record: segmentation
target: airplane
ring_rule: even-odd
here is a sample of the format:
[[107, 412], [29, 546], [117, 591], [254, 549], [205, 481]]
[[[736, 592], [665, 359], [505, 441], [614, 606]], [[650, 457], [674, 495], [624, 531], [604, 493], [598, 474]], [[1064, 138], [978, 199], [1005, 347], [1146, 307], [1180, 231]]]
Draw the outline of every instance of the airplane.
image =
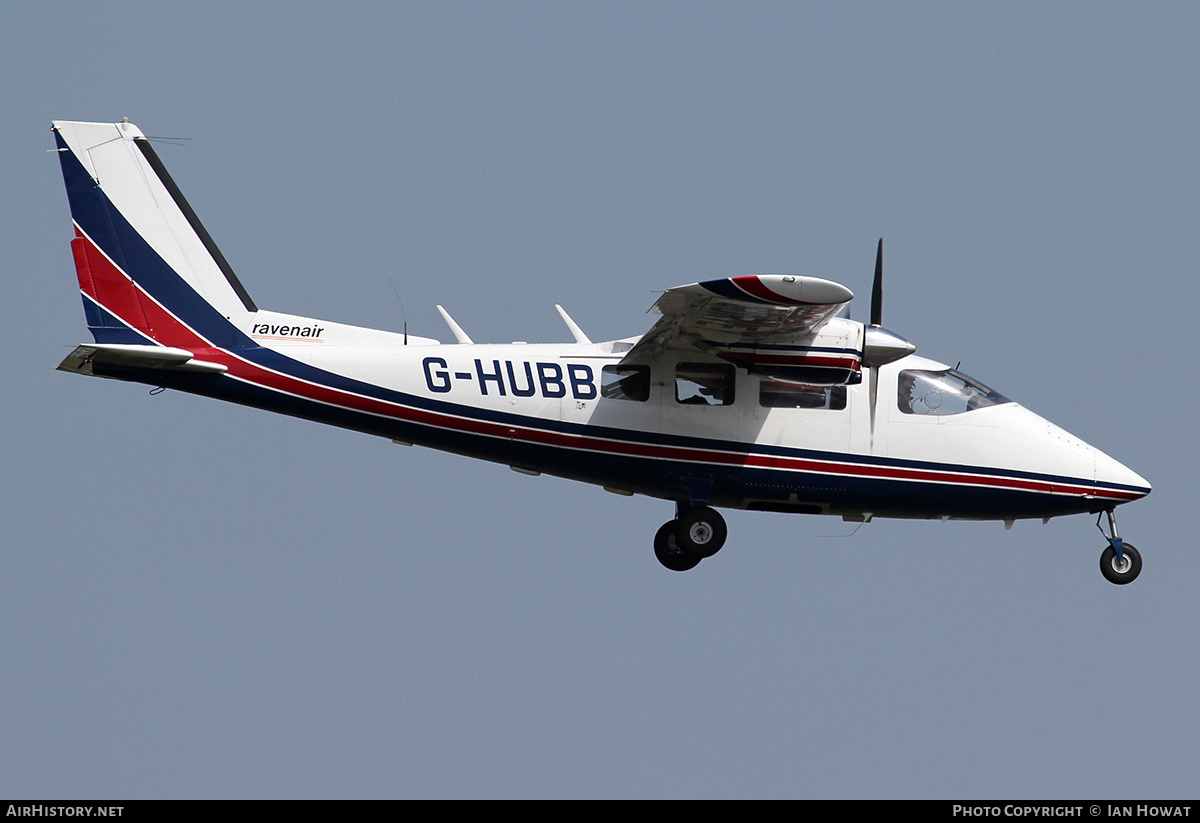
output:
[[666, 569], [685, 572], [723, 548], [728, 530], [718, 508], [832, 515], [860, 524], [877, 517], [1014, 521], [1091, 512], [1106, 542], [1099, 564], [1106, 580], [1127, 585], [1142, 571], [1141, 554], [1117, 534], [1114, 508], [1150, 494], [1150, 484], [1126, 466], [955, 368], [917, 355], [913, 343], [882, 327], [882, 239], [877, 248], [869, 324], [841, 315], [854, 293], [822, 277], [777, 274], [742, 275], [668, 288], [649, 309], [658, 319], [644, 335], [594, 343], [560, 306], [556, 307], [574, 340], [571, 344], [476, 344], [440, 305], [456, 343], [362, 327], [259, 309], [201, 223], [144, 134], [126, 119], [118, 123], [53, 122], [75, 233], [71, 247], [92, 343], [80, 344], [58, 366], [59, 370], [174, 389], [507, 465], [519, 473], [552, 475], [593, 484], [620, 495], [644, 495], [674, 503], [674, 515], [653, 536], [654, 555]]

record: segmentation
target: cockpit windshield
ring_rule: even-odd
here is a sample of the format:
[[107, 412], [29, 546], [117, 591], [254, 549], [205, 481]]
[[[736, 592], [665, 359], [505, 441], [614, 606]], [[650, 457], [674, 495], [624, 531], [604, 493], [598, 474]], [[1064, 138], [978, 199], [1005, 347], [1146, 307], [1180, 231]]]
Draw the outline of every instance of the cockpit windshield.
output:
[[898, 380], [897, 400], [900, 411], [907, 414], [934, 415], [953, 415], [1012, 401], [970, 377], [953, 369], [937, 370], [910, 370], [901, 371]]

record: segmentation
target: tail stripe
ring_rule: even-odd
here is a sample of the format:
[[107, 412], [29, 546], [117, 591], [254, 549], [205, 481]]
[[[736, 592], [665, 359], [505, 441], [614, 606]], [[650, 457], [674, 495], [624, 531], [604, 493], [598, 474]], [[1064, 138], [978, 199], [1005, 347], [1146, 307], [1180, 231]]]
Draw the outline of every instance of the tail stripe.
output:
[[[61, 148], [69, 148], [59, 153], [73, 218], [79, 234], [93, 246], [86, 254], [92, 281], [95, 285], [134, 281], [146, 294], [215, 345], [232, 348], [258, 345], [239, 330], [175, 271], [147, 242], [113, 204], [61, 137], [56, 133]], [[161, 336], [166, 329], [157, 327], [133, 310], [140, 303], [118, 289], [94, 292], [93, 296], [128, 326], [158, 328], [154, 338], [165, 345], [180, 345]]]
[[[96, 302], [98, 309], [104, 313], [102, 325], [106, 333], [110, 327], [136, 331], [141, 329], [160, 344], [184, 348], [208, 348], [212, 346], [235, 348], [214, 340], [144, 288], [144, 284], [132, 282], [85, 234], [80, 236], [72, 243], [87, 247], [83, 253], [87, 261], [92, 289], [88, 289], [81, 275], [80, 284], [86, 296]], [[218, 330], [228, 330], [241, 336], [251, 346], [257, 345], [239, 332], [222, 316]], [[102, 340], [96, 342], [126, 342], [109, 339]], [[140, 317], [140, 327], [135, 319]]]
[[90, 330], [97, 343], [108, 343], [142, 345], [153, 344], [157, 342], [146, 332], [133, 329], [108, 311], [91, 296], [85, 293], [82, 298]]
[[149, 330], [140, 297], [131, 280], [104, 259], [97, 248], [78, 235], [71, 243], [81, 290], [104, 305], [117, 316], [124, 319], [124, 325], [143, 330]]

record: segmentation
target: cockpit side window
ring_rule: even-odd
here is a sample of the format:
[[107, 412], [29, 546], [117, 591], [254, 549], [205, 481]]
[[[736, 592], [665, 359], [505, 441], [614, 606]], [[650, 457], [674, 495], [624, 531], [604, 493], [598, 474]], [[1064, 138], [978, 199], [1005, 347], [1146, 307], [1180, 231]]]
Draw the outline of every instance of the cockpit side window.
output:
[[1007, 398], [968, 376], [953, 369], [939, 370], [912, 370], [903, 370], [898, 377], [897, 405], [902, 413], [909, 414], [944, 416], [959, 414], [985, 407], [1010, 402]]

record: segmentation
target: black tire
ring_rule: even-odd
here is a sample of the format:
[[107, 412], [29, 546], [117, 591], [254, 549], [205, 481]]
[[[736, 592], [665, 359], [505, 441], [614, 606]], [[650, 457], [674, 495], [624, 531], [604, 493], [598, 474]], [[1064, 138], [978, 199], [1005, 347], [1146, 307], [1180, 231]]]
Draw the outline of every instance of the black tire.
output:
[[1128, 584], [1138, 577], [1142, 568], [1142, 559], [1137, 549], [1129, 543], [1123, 543], [1124, 564], [1119, 563], [1115, 548], [1110, 544], [1101, 555], [1100, 568], [1103, 575], [1110, 582], [1119, 585]]
[[678, 545], [676, 537], [677, 521], [672, 520], [664, 524], [657, 532], [654, 539], [654, 549], [656, 557], [663, 566], [672, 571], [687, 571], [699, 564], [701, 558], [684, 552]]
[[715, 555], [724, 545], [727, 535], [727, 527], [723, 518], [717, 511], [709, 507], [699, 507], [686, 512], [676, 522], [676, 539], [680, 547], [684, 552], [702, 559]]

